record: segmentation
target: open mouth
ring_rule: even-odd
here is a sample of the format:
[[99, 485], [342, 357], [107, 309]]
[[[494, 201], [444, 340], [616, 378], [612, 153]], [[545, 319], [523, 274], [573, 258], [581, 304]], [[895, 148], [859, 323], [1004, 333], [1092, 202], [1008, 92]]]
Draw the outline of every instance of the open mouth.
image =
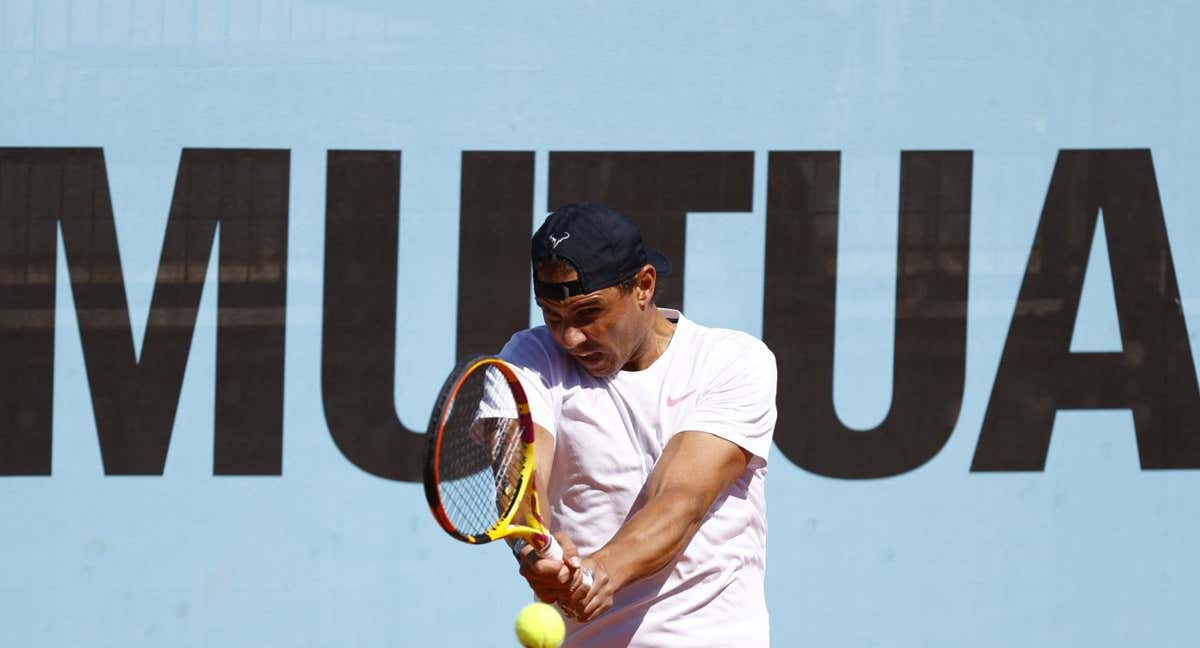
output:
[[576, 360], [584, 364], [593, 364], [603, 358], [601, 352], [591, 352], [584, 354], [573, 354]]

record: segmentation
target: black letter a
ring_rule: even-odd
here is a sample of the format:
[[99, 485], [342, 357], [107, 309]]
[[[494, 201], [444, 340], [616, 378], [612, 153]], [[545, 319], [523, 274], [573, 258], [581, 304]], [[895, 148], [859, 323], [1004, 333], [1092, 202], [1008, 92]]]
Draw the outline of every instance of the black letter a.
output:
[[[1059, 153], [972, 465], [972, 471], [1036, 471], [1044, 468], [1057, 409], [1132, 409], [1142, 469], [1200, 468], [1200, 397], [1150, 153], [1146, 150], [1084, 150]], [[1116, 353], [1072, 353], [1069, 349], [1090, 249], [1101, 210], [1104, 220], [1123, 351]]]

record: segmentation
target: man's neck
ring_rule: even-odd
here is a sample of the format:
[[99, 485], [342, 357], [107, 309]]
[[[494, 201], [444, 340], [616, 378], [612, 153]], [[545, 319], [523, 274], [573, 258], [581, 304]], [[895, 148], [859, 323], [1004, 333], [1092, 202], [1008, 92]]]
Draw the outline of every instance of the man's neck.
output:
[[648, 334], [632, 359], [621, 368], [626, 371], [641, 371], [651, 366], [668, 348], [675, 331], [676, 323], [667, 319], [658, 308], [654, 308], [651, 318], [651, 323], [648, 329]]

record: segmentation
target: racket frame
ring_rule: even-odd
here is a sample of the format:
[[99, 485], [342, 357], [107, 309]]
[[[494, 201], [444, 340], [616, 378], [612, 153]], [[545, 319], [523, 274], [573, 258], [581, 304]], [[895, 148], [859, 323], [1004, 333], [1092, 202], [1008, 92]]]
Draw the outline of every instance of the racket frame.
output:
[[[534, 426], [527, 397], [514, 369], [500, 358], [493, 356], [474, 356], [461, 362], [450, 375], [444, 385], [432, 413], [429, 428], [430, 438], [424, 477], [426, 499], [432, 513], [441, 528], [454, 538], [470, 544], [482, 544], [496, 540], [515, 537], [527, 539], [541, 554], [556, 544], [542, 521], [535, 483], [536, 454], [534, 444]], [[517, 491], [507, 509], [491, 527], [479, 534], [465, 534], [458, 530], [450, 520], [441, 501], [440, 488], [440, 464], [443, 430], [454, 400], [466, 379], [477, 371], [483, 371], [494, 367], [506, 381], [516, 402], [522, 455], [522, 466], [516, 487]], [[530, 493], [528, 513], [531, 524], [515, 524], [513, 520], [526, 497], [526, 493]]]

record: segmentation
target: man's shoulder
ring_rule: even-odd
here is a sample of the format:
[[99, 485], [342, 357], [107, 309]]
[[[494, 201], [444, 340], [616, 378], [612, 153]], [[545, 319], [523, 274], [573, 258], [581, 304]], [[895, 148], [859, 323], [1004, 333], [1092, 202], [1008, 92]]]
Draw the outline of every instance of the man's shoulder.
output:
[[530, 346], [547, 347], [551, 347], [555, 346], [552, 338], [548, 330], [545, 326], [537, 326], [518, 331], [512, 335], [509, 341], [505, 346], [506, 349], [513, 346], [520, 346], [525, 347]]
[[516, 332], [505, 345], [499, 355], [509, 363], [532, 369], [544, 371], [555, 365], [560, 365], [566, 362], [567, 357], [554, 341], [548, 329], [544, 326], [538, 326]]
[[692, 342], [694, 352], [702, 354], [711, 362], [722, 363], [760, 362], [768, 360], [773, 364], [774, 356], [770, 349], [758, 338], [746, 332], [735, 329], [705, 326], [687, 319], [688, 324], [693, 329]]

